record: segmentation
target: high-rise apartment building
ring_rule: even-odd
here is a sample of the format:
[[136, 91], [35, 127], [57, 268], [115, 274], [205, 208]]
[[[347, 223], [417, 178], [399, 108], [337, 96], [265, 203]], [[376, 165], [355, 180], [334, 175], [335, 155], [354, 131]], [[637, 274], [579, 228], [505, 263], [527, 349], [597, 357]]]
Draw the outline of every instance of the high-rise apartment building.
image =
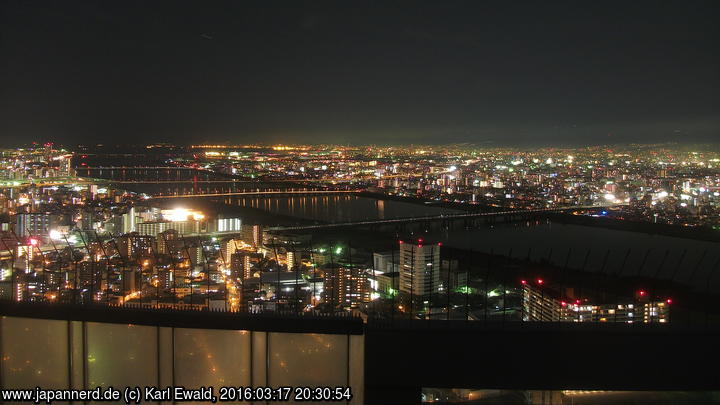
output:
[[405, 240], [400, 240], [399, 266], [400, 264], [400, 291], [418, 297], [428, 297], [437, 291], [440, 284], [440, 243], [429, 243], [420, 238], [415, 239]]
[[336, 264], [333, 268], [327, 268], [325, 272], [324, 285], [325, 298], [326, 302], [339, 306], [348, 307], [356, 307], [360, 304], [369, 301], [369, 287], [366, 273], [363, 269], [352, 267], [344, 267]]
[[16, 221], [15, 232], [20, 237], [31, 236], [43, 236], [47, 235], [52, 227], [59, 225], [60, 221], [60, 216], [42, 212], [34, 212], [32, 213], [18, 213], [16, 216]]

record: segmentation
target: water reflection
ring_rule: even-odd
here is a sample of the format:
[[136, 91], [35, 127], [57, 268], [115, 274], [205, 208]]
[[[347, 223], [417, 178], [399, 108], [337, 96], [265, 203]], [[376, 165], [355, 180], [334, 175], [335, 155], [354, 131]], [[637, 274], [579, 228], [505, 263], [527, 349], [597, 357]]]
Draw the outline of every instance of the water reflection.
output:
[[407, 217], [458, 213], [462, 211], [451, 209], [425, 206], [417, 204], [394, 201], [386, 201], [351, 195], [317, 195], [313, 196], [301, 196], [276, 198], [260, 197], [232, 197], [229, 204], [260, 209], [273, 213], [308, 219], [319, 220], [325, 222], [339, 222]]

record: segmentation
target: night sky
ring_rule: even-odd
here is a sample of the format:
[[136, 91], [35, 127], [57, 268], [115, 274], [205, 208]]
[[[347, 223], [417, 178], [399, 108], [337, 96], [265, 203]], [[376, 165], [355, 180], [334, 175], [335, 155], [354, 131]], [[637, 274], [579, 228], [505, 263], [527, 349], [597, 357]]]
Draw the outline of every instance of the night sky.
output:
[[160, 141], [181, 143], [224, 142], [236, 144], [249, 142], [420, 143], [469, 142], [492, 145], [569, 145], [668, 141], [699, 142], [720, 141], [720, 1], [450, 1], [228, 1], [50, 1], [0, 0], [0, 136], [4, 146], [33, 141], [120, 143]]

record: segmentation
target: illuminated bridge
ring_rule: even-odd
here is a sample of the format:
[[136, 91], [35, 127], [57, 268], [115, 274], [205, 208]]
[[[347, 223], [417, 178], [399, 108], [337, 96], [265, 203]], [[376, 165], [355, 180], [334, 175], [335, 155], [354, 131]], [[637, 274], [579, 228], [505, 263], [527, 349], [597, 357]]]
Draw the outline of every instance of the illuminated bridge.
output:
[[[106, 172], [111, 178], [112, 182], [122, 184], [148, 183], [157, 184], [184, 183], [255, 183], [259, 182], [268, 183], [322, 183], [327, 184], [356, 183], [368, 180], [376, 181], [397, 178], [404, 178], [421, 177], [421, 174], [399, 174], [385, 175], [380, 177], [374, 176], [353, 176], [348, 178], [326, 177], [317, 178], [313, 177], [295, 177], [279, 178], [268, 175], [263, 175], [256, 177], [243, 177], [242, 175], [222, 173], [210, 168], [181, 166], [75, 166], [75, 171], [89, 177]], [[211, 179], [205, 178], [183, 178], [179, 176], [199, 175], [216, 177]], [[143, 178], [131, 178], [135, 175], [139, 175]], [[168, 178], [171, 174], [179, 178]], [[158, 177], [153, 179], [147, 177]]]
[[3, 389], [43, 387], [48, 389], [153, 386], [217, 387], [224, 386], [350, 386], [353, 396], [349, 404], [420, 404], [422, 387], [530, 390], [717, 390], [720, 378], [711, 368], [720, 362], [720, 328], [673, 324], [558, 323], [398, 320], [375, 321], [346, 316], [287, 316], [198, 311], [178, 311], [0, 302], [0, 385]]
[[231, 179], [221, 180], [197, 179], [190, 179], [168, 180], [109, 180], [105, 179], [104, 181], [113, 183], [122, 184], [166, 184], [189, 183], [220, 183], [224, 184], [233, 183], [256, 183], [256, 181], [244, 180]]
[[452, 214], [443, 214], [437, 215], [370, 220], [331, 223], [311, 225], [293, 226], [285, 226], [269, 227], [268, 231], [301, 231], [306, 230], [351, 227], [364, 226], [372, 226], [394, 224], [405, 224], [419, 222], [450, 221], [459, 220], [470, 220], [480, 218], [507, 217], [523, 216], [546, 213], [557, 213], [582, 210], [599, 210], [606, 209], [610, 206], [574, 206], [570, 207], [562, 207], [520, 210], [509, 210], [489, 212], [475, 212]]
[[186, 194], [178, 195], [158, 195], [151, 197], [155, 199], [180, 198], [211, 197], [234, 196], [247, 196], [270, 195], [308, 195], [321, 194], [325, 195], [332, 194], [356, 194], [361, 192], [361, 190], [259, 190], [257, 191], [245, 191], [237, 192], [215, 193]]
[[203, 171], [208, 169], [196, 167], [174, 166], [76, 166], [75, 170], [85, 171], [88, 170], [201, 170]]

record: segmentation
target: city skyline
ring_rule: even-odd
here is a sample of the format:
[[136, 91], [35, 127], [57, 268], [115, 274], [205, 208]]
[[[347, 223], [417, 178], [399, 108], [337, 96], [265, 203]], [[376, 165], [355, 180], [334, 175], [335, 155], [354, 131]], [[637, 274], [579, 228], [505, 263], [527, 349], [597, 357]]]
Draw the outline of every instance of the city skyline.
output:
[[[2, 395], [33, 395], [49, 385], [78, 388], [73, 382], [52, 380], [64, 368], [88, 387], [118, 396], [101, 378], [120, 388], [148, 384], [165, 398], [173, 397], [160, 381], [194, 388], [198, 378], [208, 381], [202, 398], [237, 396], [282, 399], [292, 393], [286, 389], [254, 387], [237, 392], [224, 385], [248, 380], [249, 369], [266, 367], [265, 383], [295, 385], [295, 394], [355, 403], [385, 403], [389, 391], [398, 404], [517, 397], [558, 403], [602, 396], [643, 397], [636, 389], [709, 389], [713, 382], [648, 370], [651, 378], [614, 381], [598, 377], [542, 383], [542, 391], [529, 390], [538, 380], [507, 385], [505, 376], [492, 384], [511, 391], [484, 390], [488, 374], [436, 370], [399, 378], [387, 361], [414, 362], [418, 371], [430, 354], [454, 371], [467, 355], [424, 350], [441, 339], [458, 351], [494, 336], [495, 364], [504, 364], [510, 351], [528, 361], [517, 345], [580, 342], [578, 348], [610, 371], [628, 357], [637, 360], [636, 332], [657, 347], [641, 361], [682, 362], [709, 343], [720, 316], [712, 305], [720, 290], [720, 251], [720, 150], [707, 145], [665, 144], [530, 148], [491, 148], [466, 144], [379, 146], [279, 144], [224, 145], [196, 143], [188, 146], [152, 143], [124, 147], [106, 143], [64, 147], [52, 142], [30, 142], [25, 148], [0, 148], [0, 332], [3, 336]], [[678, 345], [676, 330], [693, 343], [681, 346], [692, 354], [660, 352], [667, 344]], [[33, 350], [36, 338], [52, 340], [50, 358]], [[605, 348], [609, 344], [627, 349], [610, 358], [604, 349], [587, 351], [587, 345]], [[699, 403], [707, 403], [710, 392], [691, 392]], [[631, 390], [625, 393], [588, 391], [588, 387]], [[76, 399], [83, 391], [73, 390], [61, 394]], [[165, 363], [157, 353], [174, 353]], [[552, 365], [557, 356], [539, 357]], [[70, 353], [88, 353], [71, 360]], [[138, 350], [156, 351], [139, 357]]]

